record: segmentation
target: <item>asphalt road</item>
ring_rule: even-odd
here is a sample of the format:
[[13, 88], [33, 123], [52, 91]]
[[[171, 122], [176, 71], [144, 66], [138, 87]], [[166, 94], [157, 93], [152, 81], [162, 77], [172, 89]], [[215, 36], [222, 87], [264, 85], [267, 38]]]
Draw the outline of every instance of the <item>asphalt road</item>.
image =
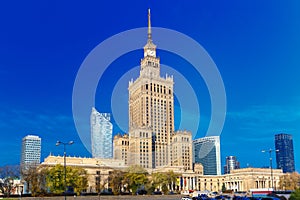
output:
[[[141, 199], [146, 200], [180, 200], [182, 196], [180, 195], [139, 195], [135, 196], [128, 195], [124, 196], [82, 196], [78, 196], [74, 197], [70, 196], [67, 197], [67, 200], [113, 200], [111, 199], [118, 200], [137, 200]], [[62, 197], [38, 197], [32, 198], [34, 197], [21, 198], [24, 200], [64, 200], [64, 199], [63, 195]]]

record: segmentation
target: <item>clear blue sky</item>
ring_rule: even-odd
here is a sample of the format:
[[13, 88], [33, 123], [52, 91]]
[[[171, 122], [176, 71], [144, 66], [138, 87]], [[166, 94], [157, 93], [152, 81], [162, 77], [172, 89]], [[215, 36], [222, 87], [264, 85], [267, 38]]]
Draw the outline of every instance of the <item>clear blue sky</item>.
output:
[[[63, 148], [55, 146], [56, 140], [75, 140], [75, 144], [68, 148], [68, 155], [91, 156], [78, 137], [72, 117], [72, 91], [77, 72], [85, 58], [93, 48], [109, 37], [125, 30], [147, 26], [147, 9], [151, 8], [153, 26], [171, 29], [181, 32], [191, 37], [204, 47], [218, 67], [224, 82], [227, 98], [227, 114], [224, 128], [221, 135], [222, 166], [226, 156], [233, 155], [237, 156], [243, 167], [250, 166], [259, 167], [268, 165], [268, 155], [261, 153], [262, 149], [274, 148], [274, 134], [283, 132], [293, 134], [297, 172], [300, 171], [300, 127], [300, 11], [300, 2], [296, 0], [285, 2], [277, 0], [263, 1], [258, 0], [252, 1], [197, 1], [107, 1], [103, 3], [99, 1], [1, 1], [0, 6], [0, 127], [1, 134], [0, 145], [0, 165], [20, 163], [21, 138], [28, 134], [39, 135], [42, 139], [42, 159], [50, 153], [62, 154]], [[139, 60], [143, 55], [141, 50], [129, 54], [117, 60], [108, 68], [97, 92], [96, 107], [102, 112], [111, 112], [110, 100], [113, 87], [123, 73], [135, 66], [139, 65]], [[186, 62], [167, 52], [157, 50], [162, 62], [181, 72], [190, 82], [197, 92], [197, 96], [201, 102], [201, 116], [203, 120], [198, 135], [205, 135], [210, 114], [210, 104], [208, 94], [203, 83], [194, 81], [194, 73]], [[120, 128], [115, 124], [114, 133], [128, 131]], [[179, 104], [176, 113], [178, 122]]]

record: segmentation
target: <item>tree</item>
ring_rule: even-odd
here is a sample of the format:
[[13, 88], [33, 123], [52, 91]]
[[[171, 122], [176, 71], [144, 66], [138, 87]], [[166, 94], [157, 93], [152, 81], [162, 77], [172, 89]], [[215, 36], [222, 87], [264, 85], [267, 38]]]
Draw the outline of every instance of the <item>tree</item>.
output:
[[177, 178], [181, 176], [181, 175], [182, 174], [174, 173], [174, 171], [170, 170], [172, 171], [168, 171], [166, 174], [167, 178], [167, 182], [169, 186], [170, 189], [173, 190], [175, 186], [175, 184], [177, 180]]
[[288, 173], [280, 177], [280, 180], [279, 185], [280, 189], [285, 190], [294, 190], [298, 188], [298, 185], [300, 181], [300, 174], [296, 173], [298, 172], [294, 172], [292, 173]]
[[125, 176], [125, 172], [118, 170], [114, 170], [113, 172], [109, 174], [109, 178], [111, 187], [114, 194], [120, 194], [122, 190], [124, 184]]
[[135, 166], [130, 166], [130, 167], [126, 169], [126, 173], [124, 179], [124, 183], [126, 183], [128, 184], [128, 188], [131, 189], [134, 194], [138, 191], [137, 190], [145, 186], [148, 182], [148, 176], [147, 178], [148, 173], [145, 169], [137, 165], [133, 165]]
[[88, 185], [88, 178], [87, 171], [82, 168], [76, 167], [75, 167], [71, 170], [70, 175], [71, 176], [69, 182], [70, 180], [70, 185], [74, 188], [74, 192], [76, 192], [78, 194], [86, 189]]
[[[69, 187], [73, 188], [75, 193], [79, 194], [87, 188], [88, 184], [88, 176], [86, 170], [82, 169], [83, 168], [76, 167], [66, 166], [66, 186]], [[64, 192], [65, 192], [64, 171], [64, 166], [63, 166], [59, 164], [54, 167], [49, 169], [48, 170], [48, 174], [46, 180], [48, 188], [49, 186], [50, 191], [56, 194], [60, 194]]]
[[152, 183], [155, 188], [158, 188], [159, 187], [163, 184], [167, 184], [167, 180], [165, 179], [167, 179], [165, 174], [161, 172], [156, 172], [158, 173], [152, 173]]
[[225, 184], [223, 182], [222, 187], [222, 192], [225, 192], [227, 190]]
[[169, 172], [164, 172], [152, 173], [151, 179], [151, 183], [154, 187], [154, 190], [160, 188], [165, 194], [168, 193], [169, 189], [173, 189], [172, 187], [175, 182], [177, 181], [177, 177], [181, 175], [175, 173], [172, 171], [167, 171]]
[[14, 179], [18, 178], [19, 174], [19, 166], [11, 165], [5, 165], [7, 166], [0, 167], [0, 192], [4, 194], [4, 195], [9, 197], [12, 191], [15, 187], [13, 184], [14, 183]]
[[13, 178], [9, 177], [10, 178], [0, 179], [0, 188], [1, 194], [2, 192], [5, 196], [9, 197], [14, 187], [13, 182]]
[[46, 182], [47, 170], [48, 169], [39, 167], [38, 165], [33, 163], [34, 164], [27, 164], [21, 167], [21, 171], [22, 177], [25, 182], [27, 185], [27, 190], [29, 190], [25, 192], [29, 192], [30, 191], [32, 196], [34, 196], [34, 197], [42, 195], [46, 193]]
[[290, 200], [299, 200], [300, 198], [300, 188], [297, 188], [291, 195], [289, 199]]
[[0, 178], [12, 177], [16, 178], [19, 177], [20, 168], [19, 165], [8, 165], [0, 167]]

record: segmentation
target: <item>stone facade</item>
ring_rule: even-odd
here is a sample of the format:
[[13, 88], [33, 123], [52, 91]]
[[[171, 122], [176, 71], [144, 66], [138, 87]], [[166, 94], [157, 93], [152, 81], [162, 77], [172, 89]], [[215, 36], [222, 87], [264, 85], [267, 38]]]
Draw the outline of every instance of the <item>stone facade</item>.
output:
[[[87, 158], [75, 157], [66, 157], [66, 165], [69, 166], [80, 167], [86, 170], [88, 175], [88, 187], [85, 192], [97, 192], [98, 184], [105, 186], [103, 187], [105, 188], [109, 188], [109, 181], [108, 177], [111, 172], [116, 169], [123, 170], [127, 167], [124, 162], [124, 161], [121, 160], [109, 159]], [[50, 155], [42, 162], [40, 166], [43, 167], [51, 167], [57, 165], [57, 164], [64, 165], [64, 157], [62, 156], [54, 156]]]
[[120, 134], [118, 134], [114, 136], [113, 145], [113, 158], [117, 160], [123, 160], [126, 166], [128, 163], [128, 158], [129, 142], [129, 138], [128, 134], [124, 134], [123, 136]]
[[191, 132], [187, 131], [177, 131], [172, 137], [172, 145], [171, 143], [172, 148], [171, 157], [171, 165], [174, 166], [183, 166], [183, 169], [188, 170], [192, 169], [192, 152], [192, 136]]
[[160, 59], [156, 55], [156, 46], [152, 40], [150, 13], [149, 9], [148, 18], [148, 39], [146, 44], [144, 47], [144, 57], [141, 61], [140, 76], [134, 81], [130, 81], [128, 89], [129, 93], [129, 149], [128, 156], [130, 165], [136, 164], [148, 168], [153, 168], [170, 165], [171, 161], [170, 157], [171, 145], [171, 137], [174, 131], [174, 116], [173, 83], [173, 77], [166, 76], [165, 78], [160, 76]]
[[[271, 173], [270, 169], [266, 168], [243, 168], [241, 169], [237, 169], [231, 170], [229, 174], [222, 175], [218, 176], [213, 176], [209, 175], [205, 176], [198, 176], [197, 190], [221, 191], [223, 183], [227, 190], [239, 191], [243, 191], [247, 192], [251, 189], [256, 189], [271, 188]], [[280, 176], [284, 175], [281, 169], [273, 169], [273, 177], [274, 189], [279, 188], [279, 180]]]
[[[203, 175], [203, 166], [200, 164], [194, 164], [194, 170], [187, 170], [180, 166], [158, 167], [154, 169], [147, 169], [148, 173], [163, 172], [173, 171], [179, 174], [178, 179], [175, 185], [175, 190], [197, 190], [202, 191], [206, 190], [218, 192], [222, 190], [223, 183], [227, 190], [240, 191], [248, 192], [251, 189], [256, 189], [271, 188], [271, 176], [270, 169], [266, 168], [246, 168], [231, 170], [230, 174], [218, 175]], [[127, 167], [124, 162], [125, 161], [110, 159], [82, 158], [77, 157], [67, 157], [66, 162], [68, 166], [74, 166], [81, 167], [87, 170], [89, 176], [87, 192], [95, 192], [97, 188], [97, 180], [100, 179], [101, 183], [106, 188], [110, 188], [108, 176], [116, 169], [125, 170]], [[57, 164], [63, 165], [63, 156], [48, 156], [40, 166], [54, 166]], [[279, 180], [284, 174], [281, 169], [273, 169], [273, 177], [274, 189], [279, 188]]]

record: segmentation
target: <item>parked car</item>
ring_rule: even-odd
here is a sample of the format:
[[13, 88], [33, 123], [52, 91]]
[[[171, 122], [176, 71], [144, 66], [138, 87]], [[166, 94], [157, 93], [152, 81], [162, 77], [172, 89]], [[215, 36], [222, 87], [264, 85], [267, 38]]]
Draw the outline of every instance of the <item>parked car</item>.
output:
[[180, 199], [182, 200], [192, 200], [191, 197], [187, 196], [185, 196]]
[[113, 193], [111, 189], [109, 188], [110, 189], [105, 189], [101, 191], [100, 195], [113, 195]]
[[162, 192], [158, 190], [151, 193], [154, 195], [162, 195]]
[[147, 194], [147, 191], [144, 189], [141, 189], [137, 190], [136, 194], [139, 195], [143, 195]]

